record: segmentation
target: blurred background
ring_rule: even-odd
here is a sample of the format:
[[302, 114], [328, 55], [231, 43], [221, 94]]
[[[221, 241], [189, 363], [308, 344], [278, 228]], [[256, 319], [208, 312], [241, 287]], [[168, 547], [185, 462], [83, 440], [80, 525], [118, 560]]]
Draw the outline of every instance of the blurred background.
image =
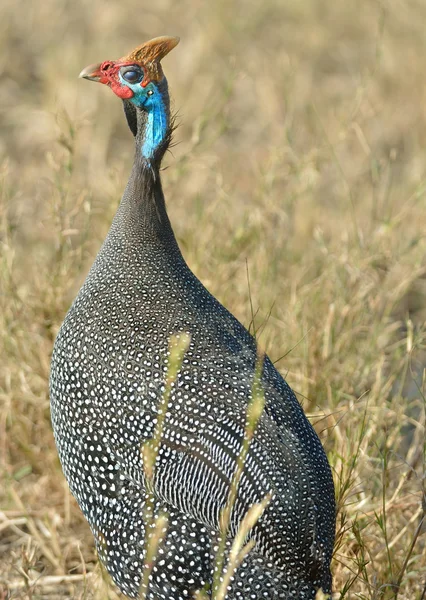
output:
[[425, 408], [424, 389], [426, 294], [426, 128], [425, 37], [426, 3], [422, 0], [263, 0], [192, 0], [147, 2], [94, 0], [1, 0], [0, 17], [0, 598], [118, 598], [96, 561], [91, 533], [67, 488], [58, 461], [50, 425], [48, 383], [50, 353], [56, 333], [106, 233], [127, 180], [134, 148], [118, 99], [105, 87], [76, 79], [80, 70], [91, 63], [118, 58], [145, 40], [160, 35], [180, 35], [181, 43], [163, 62], [180, 125], [175, 134], [175, 145], [164, 161], [163, 183], [171, 219], [186, 260], [205, 285], [253, 332], [295, 390], [322, 439], [334, 471], [339, 511], [334, 563], [335, 599], [426, 599], [425, 470]]

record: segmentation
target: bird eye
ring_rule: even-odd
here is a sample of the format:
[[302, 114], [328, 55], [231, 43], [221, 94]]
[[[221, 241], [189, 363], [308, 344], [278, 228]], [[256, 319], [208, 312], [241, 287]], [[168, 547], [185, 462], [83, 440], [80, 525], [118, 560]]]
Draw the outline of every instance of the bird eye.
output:
[[139, 83], [143, 78], [143, 73], [138, 70], [130, 69], [121, 73], [124, 80], [125, 80], [130, 83], [134, 84], [135, 83]]

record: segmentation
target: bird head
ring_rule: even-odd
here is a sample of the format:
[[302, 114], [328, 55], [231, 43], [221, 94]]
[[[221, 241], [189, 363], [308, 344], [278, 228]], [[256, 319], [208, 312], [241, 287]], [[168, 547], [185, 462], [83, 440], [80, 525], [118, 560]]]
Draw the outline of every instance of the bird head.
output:
[[126, 56], [118, 60], [107, 60], [101, 63], [88, 66], [81, 72], [79, 77], [105, 84], [110, 87], [115, 94], [123, 100], [130, 100], [135, 106], [149, 111], [151, 106], [155, 104], [156, 96], [159, 92], [159, 87], [164, 78], [161, 61], [179, 42], [179, 38], [164, 36], [152, 39], [137, 47]]
[[80, 73], [79, 77], [105, 84], [110, 87], [117, 96], [123, 100], [124, 109], [128, 124], [137, 142], [141, 147], [141, 154], [151, 165], [153, 161], [159, 163], [170, 141], [173, 128], [171, 122], [167, 82], [161, 66], [161, 61], [179, 42], [179, 38], [163, 36], [155, 38], [140, 45], [126, 56], [118, 60], [108, 60], [101, 63], [88, 66]]

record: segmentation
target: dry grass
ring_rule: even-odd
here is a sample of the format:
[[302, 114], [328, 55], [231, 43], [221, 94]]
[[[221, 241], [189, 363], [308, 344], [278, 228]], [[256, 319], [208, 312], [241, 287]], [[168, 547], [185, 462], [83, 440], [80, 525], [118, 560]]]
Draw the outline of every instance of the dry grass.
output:
[[165, 68], [182, 124], [163, 179], [172, 221], [187, 261], [216, 296], [248, 326], [252, 320], [246, 264], [249, 272], [255, 326], [262, 342], [316, 422], [334, 469], [339, 503], [338, 534], [334, 564], [335, 598], [426, 600], [425, 475], [425, 403], [424, 390], [426, 294], [426, 92], [424, 73], [426, 4], [421, 0], [287, 0], [208, 2], [160, 0], [152, 7], [130, 0], [118, 3], [76, 0], [3, 0], [0, 7], [0, 196], [0, 332], [2, 343], [0, 374], [0, 598], [116, 598], [96, 564], [91, 534], [66, 486], [58, 462], [50, 426], [48, 392], [49, 357], [55, 334], [103, 238], [124, 186], [134, 149], [117, 99], [104, 88], [75, 79], [85, 64], [121, 55], [145, 39], [162, 34], [180, 35], [183, 43], [165, 60]]

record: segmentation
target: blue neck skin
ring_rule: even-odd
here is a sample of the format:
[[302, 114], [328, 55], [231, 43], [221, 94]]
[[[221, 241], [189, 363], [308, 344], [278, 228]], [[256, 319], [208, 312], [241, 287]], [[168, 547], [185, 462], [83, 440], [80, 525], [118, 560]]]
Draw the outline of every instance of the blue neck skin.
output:
[[[120, 78], [123, 84], [132, 89], [134, 96], [129, 100], [135, 105], [137, 109], [142, 109], [146, 114], [141, 151], [142, 157], [149, 163], [161, 159], [164, 150], [164, 143], [166, 141], [169, 127], [169, 100], [166, 77], [159, 83], [150, 82], [144, 89], [140, 84], [130, 84], [122, 79], [121, 74]], [[159, 157], [158, 155], [160, 150], [163, 150]]]
[[155, 152], [164, 140], [167, 132], [167, 119], [165, 107], [160, 94], [158, 94], [160, 97], [159, 101], [154, 103], [151, 110], [148, 113], [148, 117], [146, 125], [145, 136], [144, 142], [142, 148], [142, 155], [144, 158], [151, 159], [154, 157]]

